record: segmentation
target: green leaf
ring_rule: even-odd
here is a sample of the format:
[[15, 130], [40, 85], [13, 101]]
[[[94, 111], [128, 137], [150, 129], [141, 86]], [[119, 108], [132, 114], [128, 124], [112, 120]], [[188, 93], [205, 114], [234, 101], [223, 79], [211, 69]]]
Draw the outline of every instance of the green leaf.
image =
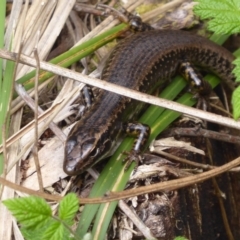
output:
[[21, 227], [21, 232], [26, 240], [33, 240], [31, 239], [38, 240], [42, 240], [43, 236], [43, 234], [51, 223], [52, 222], [55, 220], [49, 220], [49, 222], [42, 227], [34, 229], [31, 228]]
[[12, 213], [20, 224], [27, 228], [39, 228], [48, 223], [51, 218], [52, 214], [51, 208], [49, 206], [46, 202], [46, 201], [38, 197], [32, 196], [30, 197], [18, 198], [5, 200], [3, 203]]
[[[1, 50], [4, 46], [4, 36], [5, 28], [6, 22], [5, 24], [6, 16], [6, 1], [2, 1], [1, 3], [0, 12], [0, 48]], [[0, 62], [0, 78], [2, 81], [3, 72], [3, 60], [1, 57]], [[0, 91], [1, 93], [2, 86], [2, 82], [1, 80], [0, 82]]]
[[240, 85], [233, 93], [232, 97], [233, 113], [233, 118], [236, 120], [240, 118]]
[[221, 17], [222, 14], [226, 15], [228, 14], [229, 16], [229, 12], [232, 12], [234, 14], [235, 14], [237, 9], [238, 9], [237, 5], [239, 5], [239, 2], [235, 2], [227, 0], [210, 0], [212, 1], [206, 0], [197, 0], [198, 4], [194, 6], [194, 12], [198, 15], [203, 19], [205, 19], [215, 17]]
[[70, 234], [68, 230], [66, 230], [66, 229], [61, 222], [54, 221], [51, 225], [50, 225], [44, 233], [42, 239], [43, 240], [56, 240], [63, 239], [65, 240], [70, 239]]
[[238, 15], [235, 14], [231, 15], [225, 15], [224, 17], [224, 13], [221, 17], [216, 18], [209, 22], [209, 23], [208, 27], [210, 31], [213, 31], [218, 34], [223, 34], [221, 33], [230, 34], [234, 34], [240, 32], [240, 15], [239, 17], [240, 12], [239, 10]]
[[237, 59], [233, 61], [233, 65], [234, 63], [236, 65], [233, 71], [233, 73], [234, 73], [236, 77], [236, 81], [239, 82], [240, 80], [240, 58], [238, 57]]
[[194, 11], [196, 15], [200, 16], [201, 19], [211, 19], [208, 26], [209, 30], [216, 32], [214, 33], [231, 34], [236, 33], [240, 31], [240, 1], [234, 0], [231, 1], [227, 0], [198, 0], [199, 4], [198, 4], [194, 7]]
[[59, 210], [59, 218], [69, 223], [74, 217], [75, 215], [78, 210], [79, 206], [78, 199], [76, 195], [77, 194], [71, 193], [67, 195], [66, 195], [60, 203]]
[[[240, 0], [210, 0], [212, 1], [206, 0], [198, 0], [199, 4], [194, 7], [194, 12], [198, 15], [203, 19], [210, 19], [208, 26], [209, 30], [213, 31], [217, 34], [221, 34], [223, 33], [228, 34], [232, 34], [240, 32]], [[240, 116], [240, 94], [239, 90], [235, 90], [232, 97], [233, 115], [234, 119], [238, 119]], [[240, 81], [240, 60], [238, 59], [233, 62], [236, 66], [233, 72], [236, 77], [236, 81]]]

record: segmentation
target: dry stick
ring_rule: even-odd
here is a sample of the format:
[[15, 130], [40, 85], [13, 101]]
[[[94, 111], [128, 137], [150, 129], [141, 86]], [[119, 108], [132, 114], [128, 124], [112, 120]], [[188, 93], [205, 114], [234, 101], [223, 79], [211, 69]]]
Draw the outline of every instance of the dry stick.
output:
[[[103, 200], [107, 202], [107, 201], [111, 201], [123, 199], [139, 195], [166, 190], [170, 191], [173, 190], [184, 187], [201, 182], [205, 180], [220, 174], [227, 171], [233, 167], [234, 167], [240, 164], [240, 157], [222, 166], [204, 173], [196, 174], [197, 175], [182, 178], [166, 182], [163, 182], [143, 187], [140, 187], [135, 189], [127, 190], [120, 192], [112, 193], [101, 199]], [[97, 198], [95, 199], [87, 199], [94, 203], [99, 201]]]
[[191, 161], [192, 160], [183, 159], [185, 158], [178, 157], [169, 153], [159, 150], [153, 150], [153, 152], [168, 158], [172, 160], [174, 160], [178, 162], [190, 165], [196, 167], [201, 168], [206, 170], [211, 169], [217, 168], [208, 164], [203, 164]]
[[[240, 129], [240, 122], [237, 122], [232, 119], [215, 114], [207, 112], [197, 109], [185, 106], [181, 104], [171, 101], [164, 99], [159, 98], [133, 90], [108, 82], [91, 77], [57, 66], [53, 64], [44, 62], [45, 61], [40, 61], [40, 68], [47, 71], [87, 84], [112, 92], [140, 101], [155, 105], [175, 111], [186, 114], [191, 115], [195, 117], [201, 118], [207, 121], [219, 124], [225, 126], [237, 129]], [[9, 60], [16, 61], [16, 53], [10, 53], [4, 50], [0, 49], [0, 57], [4, 58]], [[36, 67], [36, 61], [30, 57], [23, 55], [22, 54], [20, 59], [22, 63], [27, 64], [33, 67]]]
[[104, 12], [96, 8], [96, 6], [88, 4], [80, 3], [77, 2], [74, 6], [74, 8], [72, 8], [78, 12], [82, 12], [90, 14], [93, 14], [97, 16], [104, 16]]
[[219, 132], [201, 128], [202, 127], [183, 128], [179, 127], [181, 128], [172, 128], [164, 132], [168, 136], [189, 136], [196, 137], [200, 136], [201, 137], [215, 139], [215, 140], [227, 142], [236, 144], [240, 144], [240, 137], [238, 136], [231, 135], [226, 133]]
[[118, 204], [118, 206], [125, 214], [135, 225], [142, 233], [146, 239], [156, 240], [156, 239], [153, 235], [151, 231], [143, 222], [135, 212], [135, 211], [128, 206], [124, 201], [120, 200]]
[[[229, 110], [225, 109], [224, 108], [217, 105], [213, 103], [210, 103], [210, 107], [213, 108], [214, 108], [220, 111], [224, 114], [225, 114], [229, 117], [232, 118], [233, 117], [231, 113], [230, 114]], [[226, 106], [224, 107], [229, 108], [229, 104], [225, 104]], [[222, 92], [224, 95], [225, 97], [225, 91], [222, 91]], [[226, 103], [226, 100], [224, 100], [224, 103]]]
[[[217, 168], [217, 166], [209, 165], [210, 164], [205, 164], [194, 162], [193, 161], [182, 158], [169, 153], [165, 152], [161, 150], [153, 150], [152, 152], [156, 153], [163, 156], [175, 161], [186, 164], [196, 167], [201, 168], [206, 170], [213, 169]], [[239, 167], [237, 168], [233, 168], [228, 171], [230, 172], [238, 172], [240, 171]]]
[[163, 5], [164, 6], [160, 6], [142, 15], [142, 18], [144, 21], [148, 21], [152, 19], [157, 16], [158, 16], [163, 13], [165, 13], [171, 9], [176, 7], [185, 2], [185, 0], [177, 0], [173, 1]]
[[37, 50], [37, 48], [35, 48], [34, 51], [34, 56], [36, 60], [37, 68], [36, 67], [35, 84], [34, 86], [35, 90], [35, 107], [34, 114], [35, 122], [34, 129], [35, 139], [33, 148], [33, 152], [34, 160], [36, 168], [38, 181], [40, 191], [42, 192], [44, 191], [43, 182], [40, 165], [39, 163], [38, 152], [38, 137], [39, 139], [38, 132], [38, 87], [39, 73], [40, 69], [39, 56]]
[[[39, 123], [44, 121], [44, 125], [45, 127], [55, 125], [52, 121], [60, 111], [59, 109], [62, 109], [68, 104], [69, 100], [69, 96], [74, 96], [79, 93], [78, 92], [78, 88], [76, 86], [72, 91], [70, 95], [68, 95], [57, 102], [43, 113], [39, 115]], [[31, 122], [21, 129], [14, 135], [10, 137], [7, 141], [7, 146], [9, 146], [16, 141], [26, 133], [28, 133], [29, 130], [34, 128], [34, 124], [35, 120], [31, 121]], [[18, 153], [17, 159], [20, 159], [26, 151], [31, 144], [27, 143], [23, 148], [19, 154]], [[63, 143], [65, 142], [66, 138], [65, 134], [59, 129], [61, 133], [61, 135], [57, 135], [56, 131], [54, 131], [54, 132], [61, 141]], [[19, 90], [21, 89], [22, 94], [18, 95], [27, 94], [25, 93], [25, 89], [20, 85], [18, 85]], [[30, 103], [34, 101], [30, 97], [29, 99]], [[2, 147], [0, 144], [0, 154], [2, 151]], [[40, 129], [41, 133], [45, 130], [43, 129], [44, 128]], [[9, 166], [8, 170], [12, 169]], [[31, 103], [30, 106], [32, 106]]]
[[[6, 144], [7, 142], [7, 147], [9, 146], [19, 139], [23, 136], [25, 135], [29, 128], [31, 129], [35, 123], [34, 119], [33, 121], [32, 121], [22, 128], [16, 133], [9, 138], [7, 139]], [[45, 121], [48, 117], [49, 118], [52, 113], [53, 110], [58, 107], [58, 105], [62, 103], [60, 102], [57, 104], [56, 104], [44, 112], [42, 111], [44, 110], [39, 111], [38, 109], [39, 118], [38, 121], [41, 122]], [[0, 153], [4, 152], [3, 151], [3, 148], [0, 144]], [[64, 142], [66, 138], [66, 137], [64, 138], [60, 138], [61, 141]], [[19, 92], [19, 87], [17, 92], [18, 94]], [[22, 96], [22, 93], [18, 95]], [[32, 109], [32, 105], [28, 105], [31, 107]]]
[[[107, 196], [98, 198], [79, 198], [79, 202], [82, 204], [92, 204], [103, 203], [113, 201], [120, 200], [140, 195], [149, 193], [162, 191], [167, 190], [169, 191], [185, 187], [190, 185], [199, 183], [208, 179], [214, 177], [231, 169], [239, 165], [240, 165], [240, 156], [234, 160], [215, 169], [202, 173], [191, 176], [178, 179], [165, 182], [158, 183], [147, 186], [141, 187], [134, 189], [111, 193]], [[1, 177], [0, 178], [0, 183], [13, 189], [19, 191], [32, 195], [38, 196], [50, 200], [59, 201], [63, 198], [58, 195], [54, 195], [48, 194], [43, 192], [43, 193], [21, 186], [20, 186]]]
[[[34, 111], [35, 111], [34, 102], [30, 95], [27, 92], [22, 85], [16, 84], [15, 89], [18, 94], [29, 107]], [[51, 122], [49, 126], [49, 127], [58, 138], [63, 142], [65, 141], [66, 137], [65, 135], [59, 127], [53, 122]], [[38, 107], [38, 116], [39, 120], [38, 121], [40, 120], [39, 116], [45, 114], [43, 113], [49, 112], [49, 109], [44, 111], [39, 105]], [[20, 131], [22, 131], [23, 127], [19, 132], [14, 135], [17, 136]], [[7, 141], [7, 145], [10, 139], [10, 137]], [[0, 154], [1, 152], [1, 145], [0, 147]], [[51, 108], [55, 107], [57, 106], [53, 106]], [[11, 137], [12, 139], [12, 136]]]

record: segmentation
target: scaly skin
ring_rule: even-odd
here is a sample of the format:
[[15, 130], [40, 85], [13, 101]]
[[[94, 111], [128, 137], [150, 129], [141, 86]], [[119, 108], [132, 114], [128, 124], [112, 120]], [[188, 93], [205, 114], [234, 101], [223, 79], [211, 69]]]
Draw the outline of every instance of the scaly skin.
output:
[[[227, 50], [202, 37], [184, 31], [164, 30], [151, 30], [145, 32], [137, 33], [121, 42], [114, 50], [103, 73], [102, 79], [123, 86], [146, 93], [151, 93], [156, 89], [167, 83], [176, 73], [180, 64], [184, 62], [189, 62], [194, 66], [199, 66], [215, 74], [228, 84], [232, 89], [234, 77], [231, 72], [233, 68], [232, 62], [235, 57]], [[64, 171], [70, 175], [75, 175], [81, 173], [104, 157], [119, 136], [123, 128], [123, 123], [130, 122], [138, 115], [139, 110], [142, 105], [131, 99], [103, 90], [96, 100], [96, 102], [79, 122], [78, 121], [71, 131], [66, 142], [65, 152]], [[145, 141], [138, 148], [139, 152], [146, 141]]]

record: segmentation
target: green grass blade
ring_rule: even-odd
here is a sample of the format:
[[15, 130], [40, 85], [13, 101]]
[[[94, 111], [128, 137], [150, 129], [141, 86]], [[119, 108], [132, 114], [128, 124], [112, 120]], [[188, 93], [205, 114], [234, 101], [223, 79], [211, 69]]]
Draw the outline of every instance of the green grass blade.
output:
[[[122, 158], [121, 153], [130, 150], [134, 140], [128, 136], [122, 143], [105, 167], [99, 178], [96, 182], [89, 197], [102, 196], [110, 191], [119, 191], [124, 189], [124, 186], [134, 166], [132, 165], [128, 171], [124, 171], [124, 166], [122, 162]], [[115, 202], [110, 204], [92, 205], [86, 205], [82, 214], [79, 225], [77, 229], [77, 234], [84, 236], [96, 214], [93, 230], [93, 237], [96, 239], [103, 239], [105, 235], [115, 209], [117, 203]], [[140, 119], [139, 122], [147, 124], [151, 127], [151, 135], [147, 145], [170, 124], [182, 114], [170, 110], [166, 110], [152, 105]], [[172, 100], [182, 91], [187, 84], [185, 80], [180, 77], [176, 77], [173, 82], [168, 85], [168, 87], [161, 92], [160, 97], [167, 99]], [[186, 93], [175, 101], [188, 106], [193, 106], [196, 102], [190, 93]], [[214, 88], [220, 81], [216, 76], [208, 75], [206, 78]], [[227, 36], [212, 35], [212, 39], [219, 44], [222, 44], [227, 38]]]
[[[10, 61], [6, 61], [6, 66], [4, 75], [3, 80], [1, 95], [1, 101], [0, 99], [1, 105], [0, 124], [1, 128], [0, 135], [0, 144], [2, 144], [2, 140], [3, 132], [4, 130], [7, 138], [8, 135], [9, 121], [9, 116], [7, 119], [9, 107], [11, 100], [11, 94], [13, 82], [15, 63]], [[3, 156], [1, 153], [0, 164], [0, 175], [3, 171]], [[5, 127], [4, 125], [5, 123]]]
[[[125, 24], [121, 24], [103, 33], [98, 36], [91, 39], [78, 46], [75, 47], [68, 51], [49, 61], [51, 63], [64, 67], [68, 67], [74, 63], [87, 56], [95, 51], [99, 48], [111, 41], [120, 35], [129, 28], [129, 26]], [[34, 79], [36, 72], [35, 70], [34, 70], [16, 81], [18, 82], [16, 83], [23, 84], [26, 90], [33, 88], [34, 84]], [[55, 74], [48, 72], [44, 71], [40, 71], [39, 78], [39, 84], [43, 83]]]
[[[103, 171], [94, 185], [89, 197], [102, 196], [107, 192], [113, 189], [119, 191], [124, 189], [124, 187], [128, 180], [132, 170], [134, 166], [133, 165], [127, 170], [129, 171], [124, 171], [124, 166], [122, 162], [124, 156], [120, 154], [124, 151], [129, 151], [131, 148], [133, 142], [133, 138], [127, 137], [120, 146], [105, 167]], [[99, 205], [90, 204], [85, 206], [77, 229], [77, 233], [81, 238], [86, 233], [99, 207]], [[167, 98], [171, 100], [175, 98], [178, 94], [186, 85], [186, 81], [179, 77], [177, 77], [169, 86], [162, 91], [161, 97]], [[151, 127], [151, 122], [154, 122], [158, 117], [163, 109], [155, 106], [151, 106], [150, 111], [154, 108], [155, 112], [150, 114], [148, 109], [140, 121], [140, 122], [149, 124]], [[117, 204], [113, 203], [114, 204], [108, 206], [113, 210], [113, 206]], [[101, 205], [101, 209], [104, 209], [104, 204]], [[98, 213], [98, 219], [101, 219], [100, 215]], [[105, 218], [105, 224], [108, 220]], [[97, 227], [99, 223], [96, 222]], [[102, 230], [103, 229], [101, 225]]]
[[[2, 143], [2, 130], [4, 122], [6, 117], [6, 113], [4, 109], [6, 108], [6, 107], [3, 102], [4, 98], [3, 95], [5, 91], [5, 88], [3, 78], [3, 59], [0, 58], [0, 146]], [[6, 1], [2, 1], [1, 3], [0, 12], [0, 48], [2, 49], [4, 46], [4, 34], [5, 26], [6, 8]], [[3, 154], [0, 154], [0, 176], [3, 172], [4, 166], [4, 161]]]
[[[0, 48], [1, 50], [4, 46], [4, 38], [5, 22], [6, 6], [6, 1], [4, 1], [1, 3], [0, 12]], [[3, 73], [3, 68], [2, 70], [3, 64], [3, 59], [0, 58], [0, 80], [2, 79]], [[2, 85], [2, 81], [0, 81], [0, 92], [1, 94]]]

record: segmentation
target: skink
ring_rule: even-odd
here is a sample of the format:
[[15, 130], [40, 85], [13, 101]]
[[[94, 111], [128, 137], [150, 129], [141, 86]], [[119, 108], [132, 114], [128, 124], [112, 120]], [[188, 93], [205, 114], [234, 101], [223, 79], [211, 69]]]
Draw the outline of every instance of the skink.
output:
[[[151, 30], [149, 31], [137, 33], [122, 41], [114, 50], [102, 74], [102, 79], [132, 89], [151, 94], [155, 90], [159, 88], [175, 75], [182, 63], [190, 63], [194, 66], [199, 66], [215, 74], [226, 82], [232, 81], [235, 79], [232, 73], [234, 56], [227, 50], [202, 37], [187, 32], [174, 30]], [[138, 114], [139, 110], [136, 106], [143, 106], [131, 99], [106, 91], [102, 91], [91, 108], [83, 117], [79, 122], [77, 122], [70, 132], [66, 142], [65, 149], [64, 171], [70, 175], [76, 175], [81, 173], [104, 157], [110, 150], [119, 136], [122, 129], [126, 129], [131, 132], [131, 125], [126, 123], [133, 121]], [[148, 135], [148, 128], [143, 126], [144, 130], [135, 145], [133, 151], [138, 154]], [[144, 142], [139, 142], [141, 138]]]

